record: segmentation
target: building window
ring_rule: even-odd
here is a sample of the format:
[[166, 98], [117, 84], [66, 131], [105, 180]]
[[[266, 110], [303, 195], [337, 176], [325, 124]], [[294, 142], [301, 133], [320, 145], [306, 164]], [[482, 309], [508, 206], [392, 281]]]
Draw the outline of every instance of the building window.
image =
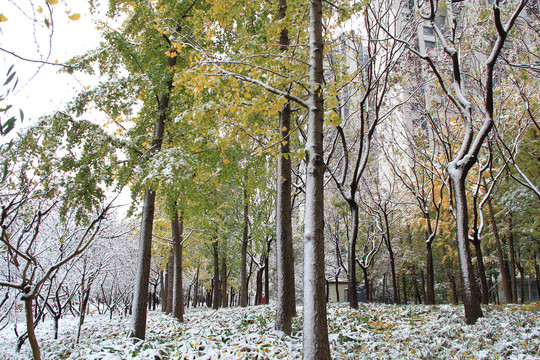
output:
[[434, 35], [435, 33], [434, 28], [430, 26], [424, 26], [423, 29], [423, 33], [427, 35]]
[[428, 49], [434, 49], [435, 47], [435, 42], [433, 41], [425, 41], [425, 48]]

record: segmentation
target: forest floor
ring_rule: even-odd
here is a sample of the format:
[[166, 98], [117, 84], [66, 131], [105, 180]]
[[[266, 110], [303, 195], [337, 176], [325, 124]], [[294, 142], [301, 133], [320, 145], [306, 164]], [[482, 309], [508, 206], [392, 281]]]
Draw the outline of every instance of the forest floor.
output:
[[[484, 315], [475, 325], [465, 325], [462, 307], [449, 305], [430, 306], [369, 304], [360, 304], [359, 310], [352, 310], [346, 304], [328, 305], [328, 320], [332, 358], [337, 359], [540, 359], [540, 303], [528, 305], [488, 306], [483, 307]], [[215, 310], [204, 308], [188, 309], [183, 324], [159, 312], [150, 312], [148, 318], [147, 341], [134, 342], [126, 337], [130, 319], [116, 316], [110, 321], [108, 316], [96, 315], [89, 316], [82, 328], [80, 344], [76, 344], [78, 318], [66, 318], [61, 321], [59, 339], [53, 340], [52, 323], [47, 321], [39, 325], [37, 332], [44, 359], [254, 359], [301, 359], [302, 350], [301, 307], [298, 315], [294, 320], [292, 337], [273, 330], [273, 309], [270, 305], [242, 308], [230, 308]], [[12, 325], [0, 332], [0, 359], [30, 359], [30, 349], [27, 342], [19, 354], [14, 353], [15, 336]], [[24, 324], [18, 324], [19, 332], [24, 331]]]

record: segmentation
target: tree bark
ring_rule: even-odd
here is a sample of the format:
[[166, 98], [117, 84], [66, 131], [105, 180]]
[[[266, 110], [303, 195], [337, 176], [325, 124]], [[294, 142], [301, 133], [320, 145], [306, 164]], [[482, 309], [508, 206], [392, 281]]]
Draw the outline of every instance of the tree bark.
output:
[[478, 288], [474, 274], [474, 270], [472, 265], [468, 237], [468, 219], [467, 202], [465, 186], [465, 179], [468, 171], [467, 167], [457, 167], [455, 160], [448, 165], [448, 170], [454, 192], [455, 207], [456, 215], [456, 235], [457, 239], [462, 288], [462, 295], [465, 312], [466, 324], [474, 324], [478, 318], [483, 316], [482, 310], [480, 305]]
[[349, 199], [348, 203], [350, 209], [352, 220], [352, 229], [351, 237], [349, 241], [348, 258], [348, 301], [351, 308], [357, 309], [358, 307], [357, 281], [356, 274], [356, 246], [358, 237], [359, 217], [359, 211], [358, 204], [353, 199]]
[[167, 265], [167, 285], [166, 287], [167, 291], [166, 298], [167, 296], [167, 301], [166, 314], [172, 314], [174, 305], [174, 271], [174, 248], [172, 248], [170, 256]]
[[305, 147], [306, 157], [305, 213], [304, 220], [304, 305], [303, 352], [304, 360], [325, 360], [330, 359], [325, 296], [324, 245], [324, 191], [323, 134], [324, 106], [323, 99], [323, 49], [322, 26], [322, 0], [311, 0], [310, 7], [309, 53], [310, 53], [309, 70], [308, 127]]
[[518, 301], [517, 283], [516, 274], [516, 260], [514, 243], [513, 230], [513, 221], [512, 214], [510, 211], [507, 218], [508, 224], [508, 237], [509, 255], [510, 271], [510, 275], [512, 294], [512, 303], [517, 303]]
[[130, 328], [130, 332], [129, 336], [144, 340], [146, 331], [147, 305], [151, 260], [152, 232], [155, 204], [156, 191], [146, 189], [145, 194], [142, 215], [140, 237], [137, 267], [137, 274], [135, 279], [135, 283], [133, 299], [133, 309]]
[[[499, 265], [500, 271], [503, 290], [505, 297], [506, 302], [508, 303], [512, 302], [512, 293], [510, 277], [509, 270], [504, 255], [498, 230], [498, 228], [494, 213], [492, 204], [490, 199], [488, 197], [487, 202], [489, 218], [492, 229], [497, 251]], [[488, 188], [487, 187], [484, 179], [484, 187]]]
[[403, 293], [403, 304], [407, 304], [407, 298], [406, 281], [406, 276], [404, 272], [402, 275]]
[[366, 294], [366, 302], [368, 303], [372, 302], [372, 292], [370, 283], [368, 275], [367, 267], [363, 267], [363, 265], [361, 268], [363, 272], [364, 277], [364, 281]]
[[[243, 216], [244, 226], [242, 241], [241, 260], [241, 278], [240, 301], [240, 306], [245, 308], [248, 304], [248, 289], [247, 266], [247, 252], [249, 237], [249, 222], [248, 216], [249, 210], [249, 206], [247, 189], [244, 186], [244, 194], [243, 198], [244, 204], [244, 212]], [[245, 176], [245, 182], [247, 182], [247, 176]], [[247, 187], [247, 184], [243, 185]]]
[[35, 333], [34, 321], [33, 310], [33, 297], [27, 296], [30, 290], [23, 292], [23, 300], [25, 305], [26, 323], [27, 333], [29, 342], [31, 347], [33, 359], [36, 360], [41, 360], [41, 354], [38, 342]]
[[227, 285], [227, 268], [225, 256], [222, 256], [221, 263], [221, 293], [222, 307], [228, 307]]
[[391, 242], [389, 221], [388, 220], [388, 215], [386, 209], [382, 209], [384, 219], [385, 223], [385, 242], [389, 255], [392, 281], [393, 293], [393, 300], [394, 304], [400, 304], [399, 290], [397, 281], [397, 277], [395, 267], [395, 258]]
[[[277, 202], [276, 225], [277, 280], [275, 329], [290, 335], [292, 319], [296, 314], [295, 286], [294, 281], [294, 264], [292, 236], [292, 213], [291, 190], [292, 176], [290, 146], [290, 124], [291, 112], [290, 105], [286, 104], [280, 112], [279, 125], [279, 131], [281, 140], [279, 148], [281, 154], [277, 160]], [[280, 36], [281, 51], [286, 52], [290, 43], [287, 28], [282, 28]], [[287, 0], [279, 0], [279, 9], [278, 20], [285, 19], [287, 8]], [[266, 291], [266, 302], [270, 295]]]
[[212, 245], [213, 245], [214, 267], [213, 292], [213, 309], [218, 309], [221, 304], [220, 290], [219, 265], [219, 253], [218, 242], [219, 241], [215, 240]]
[[175, 318], [182, 322], [183, 322], [184, 307], [182, 273], [182, 252], [183, 230], [183, 215], [181, 211], [179, 216], [177, 209], [174, 209], [172, 214], [171, 223], [173, 247], [173, 259], [174, 265], [173, 274], [174, 272], [172, 307], [172, 312]]
[[432, 250], [432, 242], [426, 242], [426, 276], [425, 303], [427, 305], [435, 305], [434, 279], [434, 270]]
[[264, 288], [264, 303], [265, 305], [269, 304], [269, 297], [270, 299], [269, 288], [270, 284], [269, 283], [269, 260], [270, 256], [271, 244], [272, 240], [270, 240], [267, 244], [267, 251], [265, 259], [265, 271], [264, 278], [265, 276], [264, 283], [265, 283]]
[[472, 242], [475, 248], [476, 258], [477, 260], [478, 272], [481, 284], [482, 303], [487, 305], [489, 302], [489, 291], [488, 287], [486, 274], [485, 267], [483, 260], [483, 258], [480, 240], [475, 235], [475, 239]]

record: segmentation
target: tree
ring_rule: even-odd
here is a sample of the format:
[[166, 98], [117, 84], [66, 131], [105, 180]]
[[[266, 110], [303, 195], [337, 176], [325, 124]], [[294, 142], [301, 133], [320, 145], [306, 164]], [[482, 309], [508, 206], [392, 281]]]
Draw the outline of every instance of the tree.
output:
[[[438, 63], [436, 59], [428, 53], [417, 50], [410, 42], [406, 42], [408, 49], [425, 61], [438, 80], [438, 84], [444, 95], [456, 109], [462, 121], [463, 136], [460, 144], [460, 148], [453, 159], [446, 165], [452, 187], [456, 221], [456, 235], [459, 253], [460, 272], [462, 277], [463, 299], [466, 322], [472, 324], [482, 315], [478, 294], [478, 290], [471, 261], [468, 237], [469, 221], [465, 180], [470, 170], [474, 164], [485, 140], [494, 124], [493, 116], [494, 110], [494, 103], [493, 92], [495, 87], [494, 76], [495, 67], [508, 35], [525, 6], [527, 1], [523, 0], [518, 3], [517, 8], [509, 9], [511, 14], [504, 24], [501, 15], [502, 9], [499, 1], [495, 1], [493, 8], [493, 23], [496, 32], [491, 40], [490, 46], [482, 51], [488, 55], [484, 58], [483, 87], [484, 102], [481, 107], [484, 118], [475, 136], [474, 104], [468, 97], [465, 91], [464, 77], [467, 61], [461, 54], [458, 46], [462, 38], [456, 35], [465, 29], [458, 28], [458, 15], [460, 11], [466, 11], [467, 4], [451, 3], [445, 7], [448, 16], [449, 32], [445, 32], [436, 21], [436, 16], [440, 9], [433, 1], [428, 4], [419, 4], [416, 13], [433, 28], [441, 47], [450, 62], [446, 66], [442, 63]], [[443, 69], [450, 72], [452, 79], [448, 81]]]

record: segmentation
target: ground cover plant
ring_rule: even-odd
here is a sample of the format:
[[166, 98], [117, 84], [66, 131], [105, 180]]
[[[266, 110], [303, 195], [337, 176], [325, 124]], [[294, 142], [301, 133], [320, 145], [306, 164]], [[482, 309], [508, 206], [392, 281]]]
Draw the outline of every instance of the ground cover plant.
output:
[[[530, 305], [488, 306], [483, 307], [485, 314], [475, 325], [465, 325], [461, 307], [449, 305], [426, 306], [418, 305], [361, 304], [357, 311], [343, 304], [330, 305], [328, 309], [329, 335], [332, 357], [339, 359], [540, 359], [540, 303]], [[274, 330], [274, 310], [272, 306], [242, 307], [215, 310], [204, 308], [190, 309], [186, 312], [185, 323], [181, 323], [172, 317], [158, 312], [150, 312], [149, 317], [147, 338], [144, 342], [128, 339], [129, 317], [89, 316], [83, 326], [80, 343], [75, 343], [78, 318], [68, 318], [62, 320], [58, 341], [52, 339], [52, 323], [44, 322], [37, 330], [38, 339], [42, 345], [43, 358], [51, 359], [302, 359], [302, 319], [300, 315], [293, 320], [293, 331], [291, 337]], [[26, 345], [19, 354], [14, 352], [16, 340], [12, 325], [0, 332], [0, 359], [27, 359], [30, 355], [30, 348]]]

